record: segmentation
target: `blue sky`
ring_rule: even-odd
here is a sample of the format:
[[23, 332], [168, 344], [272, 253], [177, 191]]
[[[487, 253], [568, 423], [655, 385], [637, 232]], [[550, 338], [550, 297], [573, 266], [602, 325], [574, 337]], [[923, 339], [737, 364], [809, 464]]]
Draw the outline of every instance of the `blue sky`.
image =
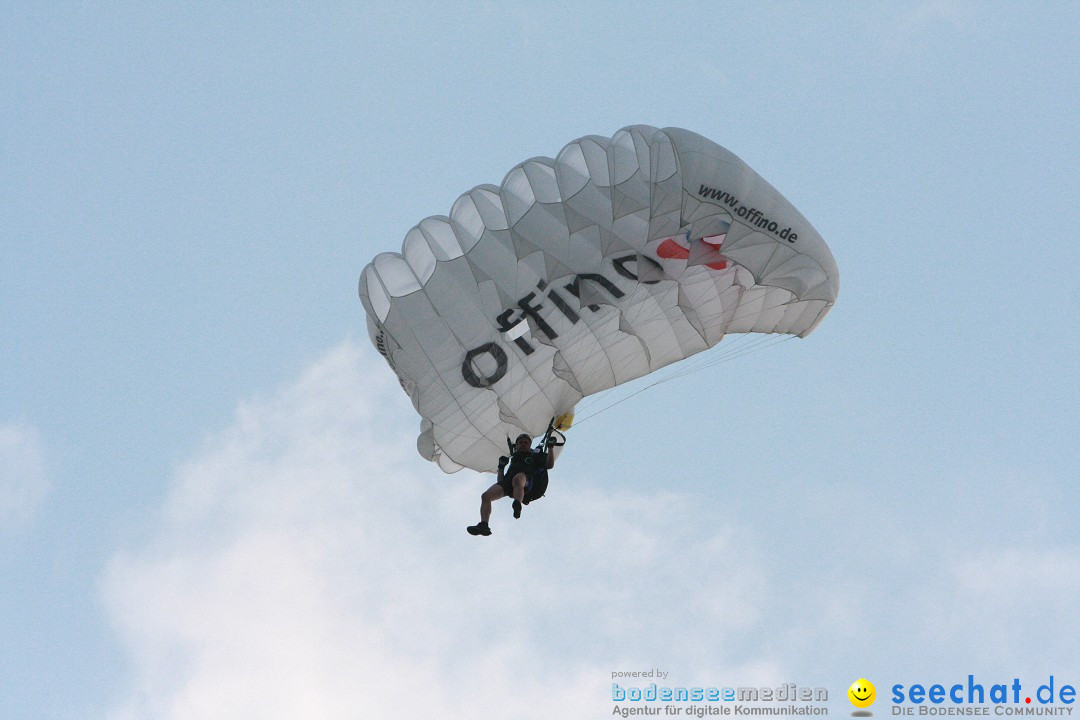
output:
[[[1074, 647], [1080, 612], [1076, 431], [1079, 282], [1069, 259], [1077, 227], [1078, 9], [1074, 3], [505, 3], [381, 5], [0, 3], [0, 706], [3, 718], [465, 717], [498, 706], [510, 717], [606, 717], [612, 670], [661, 666], [684, 684], [807, 684], [842, 689], [862, 675], [879, 684], [948, 681], [972, 672], [1039, 683], [1050, 674], [1080, 682]], [[633, 123], [689, 128], [730, 148], [785, 194], [829, 242], [842, 274], [838, 305], [816, 332], [640, 394], [573, 430], [548, 497], [513, 526], [495, 509], [495, 535], [482, 543], [463, 532], [489, 479], [467, 472], [445, 476], [413, 452], [418, 419], [367, 339], [355, 284], [363, 266], [425, 216], [446, 213], [457, 195], [586, 134], [606, 135]]]

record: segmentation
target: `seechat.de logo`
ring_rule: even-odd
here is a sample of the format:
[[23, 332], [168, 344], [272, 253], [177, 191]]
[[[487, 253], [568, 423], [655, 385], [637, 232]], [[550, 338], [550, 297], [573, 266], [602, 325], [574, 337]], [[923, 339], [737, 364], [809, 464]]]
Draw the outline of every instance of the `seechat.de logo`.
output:
[[860, 678], [850, 686], [847, 693], [850, 702], [862, 712], [853, 712], [852, 715], [857, 716], [872, 716], [871, 712], [865, 710], [876, 700], [876, 690], [873, 684], [864, 678]]

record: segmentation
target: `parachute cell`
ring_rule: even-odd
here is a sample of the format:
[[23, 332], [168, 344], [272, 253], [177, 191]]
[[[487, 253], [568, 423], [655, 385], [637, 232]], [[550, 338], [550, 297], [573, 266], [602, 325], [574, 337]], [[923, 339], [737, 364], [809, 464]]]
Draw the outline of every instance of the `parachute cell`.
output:
[[459, 197], [447, 216], [427, 217], [406, 234], [401, 253], [381, 253], [361, 273], [359, 288], [372, 341], [391, 366], [422, 419], [417, 450], [449, 473], [464, 467], [494, 472], [508, 436], [541, 434], [553, 419], [572, 412], [577, 401], [710, 348], [730, 333], [781, 333], [806, 337], [836, 302], [839, 271], [823, 239], [793, 206], [733, 153], [687, 130], [632, 125], [609, 138], [589, 136], [567, 145], [555, 158], [533, 158], [510, 170], [500, 187], [482, 185]]

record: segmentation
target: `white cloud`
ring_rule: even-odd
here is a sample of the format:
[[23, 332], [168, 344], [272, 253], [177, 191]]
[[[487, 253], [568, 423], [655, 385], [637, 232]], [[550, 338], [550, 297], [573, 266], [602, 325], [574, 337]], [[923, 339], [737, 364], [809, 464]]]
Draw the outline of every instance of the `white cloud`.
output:
[[277, 397], [247, 404], [238, 411], [236, 421], [179, 470], [155, 536], [143, 547], [114, 558], [103, 585], [109, 613], [133, 659], [131, 692], [114, 709], [113, 718], [472, 718], [481, 710], [518, 718], [576, 717], [607, 709], [611, 672], [694, 658], [692, 669], [771, 682], [778, 668], [758, 650], [731, 652], [737, 634], [758, 622], [766, 584], [745, 537], [682, 495], [647, 497], [590, 485], [559, 469], [548, 497], [527, 509], [521, 522], [512, 520], [509, 506], [496, 505], [491, 538], [472, 538], [463, 528], [476, 520], [479, 493], [491, 480], [464, 473], [447, 477], [415, 455], [413, 433], [418, 424], [400, 390], [375, 354], [347, 345], [335, 350]]
[[48, 493], [49, 487], [39, 434], [34, 428], [8, 423], [0, 425], [0, 531], [17, 531], [28, 525], [38, 507]]
[[[555, 471], [549, 495], [514, 522], [505, 501], [495, 506], [492, 538], [470, 538], [463, 528], [476, 520], [479, 493], [491, 479], [464, 472], [447, 477], [414, 453], [417, 418], [376, 354], [346, 343], [274, 397], [244, 404], [233, 422], [178, 470], [156, 531], [144, 546], [113, 558], [104, 583], [105, 604], [132, 660], [131, 684], [112, 712], [113, 720], [231, 718], [473, 718], [479, 713], [518, 718], [589, 717], [609, 713], [611, 671], [661, 667], [678, 683], [827, 684], [841, 699], [855, 676], [921, 673], [1075, 671], [1067, 628], [1076, 624], [1080, 555], [1065, 544], [1038, 497], [1056, 492], [1056, 481], [1022, 477], [1028, 502], [1014, 509], [1016, 483], [933, 479], [930, 484], [866, 492], [869, 485], [784, 486], [717, 487], [710, 496], [673, 489], [645, 493], [575, 474], [574, 454], [598, 450], [570, 445]], [[735, 489], [745, 498], [741, 514], [725, 501]]]
[[1014, 672], [1048, 669], [1051, 673], [1075, 679], [1080, 671], [1080, 663], [1075, 658], [1075, 638], [1067, 629], [1075, 627], [1080, 618], [1080, 552], [1077, 548], [1059, 547], [1040, 549], [1015, 549], [991, 550], [959, 558], [947, 566], [944, 585], [950, 590], [943, 597], [927, 598], [925, 604], [933, 609], [925, 615], [939, 622], [943, 630], [942, 635], [960, 647], [978, 645], [984, 662], [1017, 668]]

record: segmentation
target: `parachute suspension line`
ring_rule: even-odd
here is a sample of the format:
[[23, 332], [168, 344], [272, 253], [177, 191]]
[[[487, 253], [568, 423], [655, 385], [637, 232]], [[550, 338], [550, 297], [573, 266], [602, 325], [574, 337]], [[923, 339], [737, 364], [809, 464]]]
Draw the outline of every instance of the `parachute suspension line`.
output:
[[[576, 408], [576, 412], [580, 415], [598, 406], [604, 405], [619, 394], [620, 389], [628, 389], [621, 385], [614, 385], [606, 389], [586, 396]], [[655, 381], [658, 381], [676, 372], [676, 366], [680, 366], [691, 362], [700, 361], [701, 358], [692, 356], [680, 361], [654, 372]], [[741, 335], [732, 339], [729, 344], [736, 343], [744, 339]]]
[[[768, 341], [776, 341], [776, 336], [759, 336], [741, 333], [734, 333], [709, 351], [698, 353], [656, 371], [653, 386], [692, 373], [707, 366], [720, 363], [731, 357], [753, 350], [755, 346]], [[577, 406], [577, 412], [582, 413], [606, 403], [614, 396], [618, 396], [621, 386], [614, 386], [607, 389], [588, 396]]]
[[698, 363], [696, 367], [680, 368], [678, 372], [672, 373], [645, 386], [622, 398], [585, 416], [575, 420], [575, 426], [612, 408], [652, 388], [670, 381], [680, 379], [697, 373], [701, 371], [752, 353], [765, 348], [775, 346], [793, 339], [795, 335], [785, 335], [781, 337], [770, 336], [747, 343], [736, 349], [722, 354], [716, 358], [709, 358], [708, 362]]
[[743, 356], [765, 348], [774, 346], [792, 339], [794, 335], [785, 335], [780, 337], [776, 336], [767, 336], [760, 338], [755, 338], [752, 342], [744, 343], [739, 347], [730, 349], [726, 352], [719, 353], [716, 357], [708, 357], [711, 353], [703, 353], [706, 357], [695, 363], [685, 368], [681, 368], [670, 377], [663, 380], [677, 379]]
[[[653, 385], [687, 375], [754, 351], [766, 345], [777, 344], [776, 335], [759, 335], [755, 333], [733, 333], [734, 338], [724, 340], [715, 354], [710, 352], [697, 353], [673, 364]], [[608, 400], [617, 390], [618, 385], [587, 397], [578, 407], [578, 412], [585, 411]], [[736, 305], [734, 314], [729, 322], [733, 322], [767, 310], [771, 310], [788, 304], [788, 300], [765, 307], [758, 307], [747, 310]], [[704, 320], [708, 321], [724, 316], [724, 311], [700, 317]]]

